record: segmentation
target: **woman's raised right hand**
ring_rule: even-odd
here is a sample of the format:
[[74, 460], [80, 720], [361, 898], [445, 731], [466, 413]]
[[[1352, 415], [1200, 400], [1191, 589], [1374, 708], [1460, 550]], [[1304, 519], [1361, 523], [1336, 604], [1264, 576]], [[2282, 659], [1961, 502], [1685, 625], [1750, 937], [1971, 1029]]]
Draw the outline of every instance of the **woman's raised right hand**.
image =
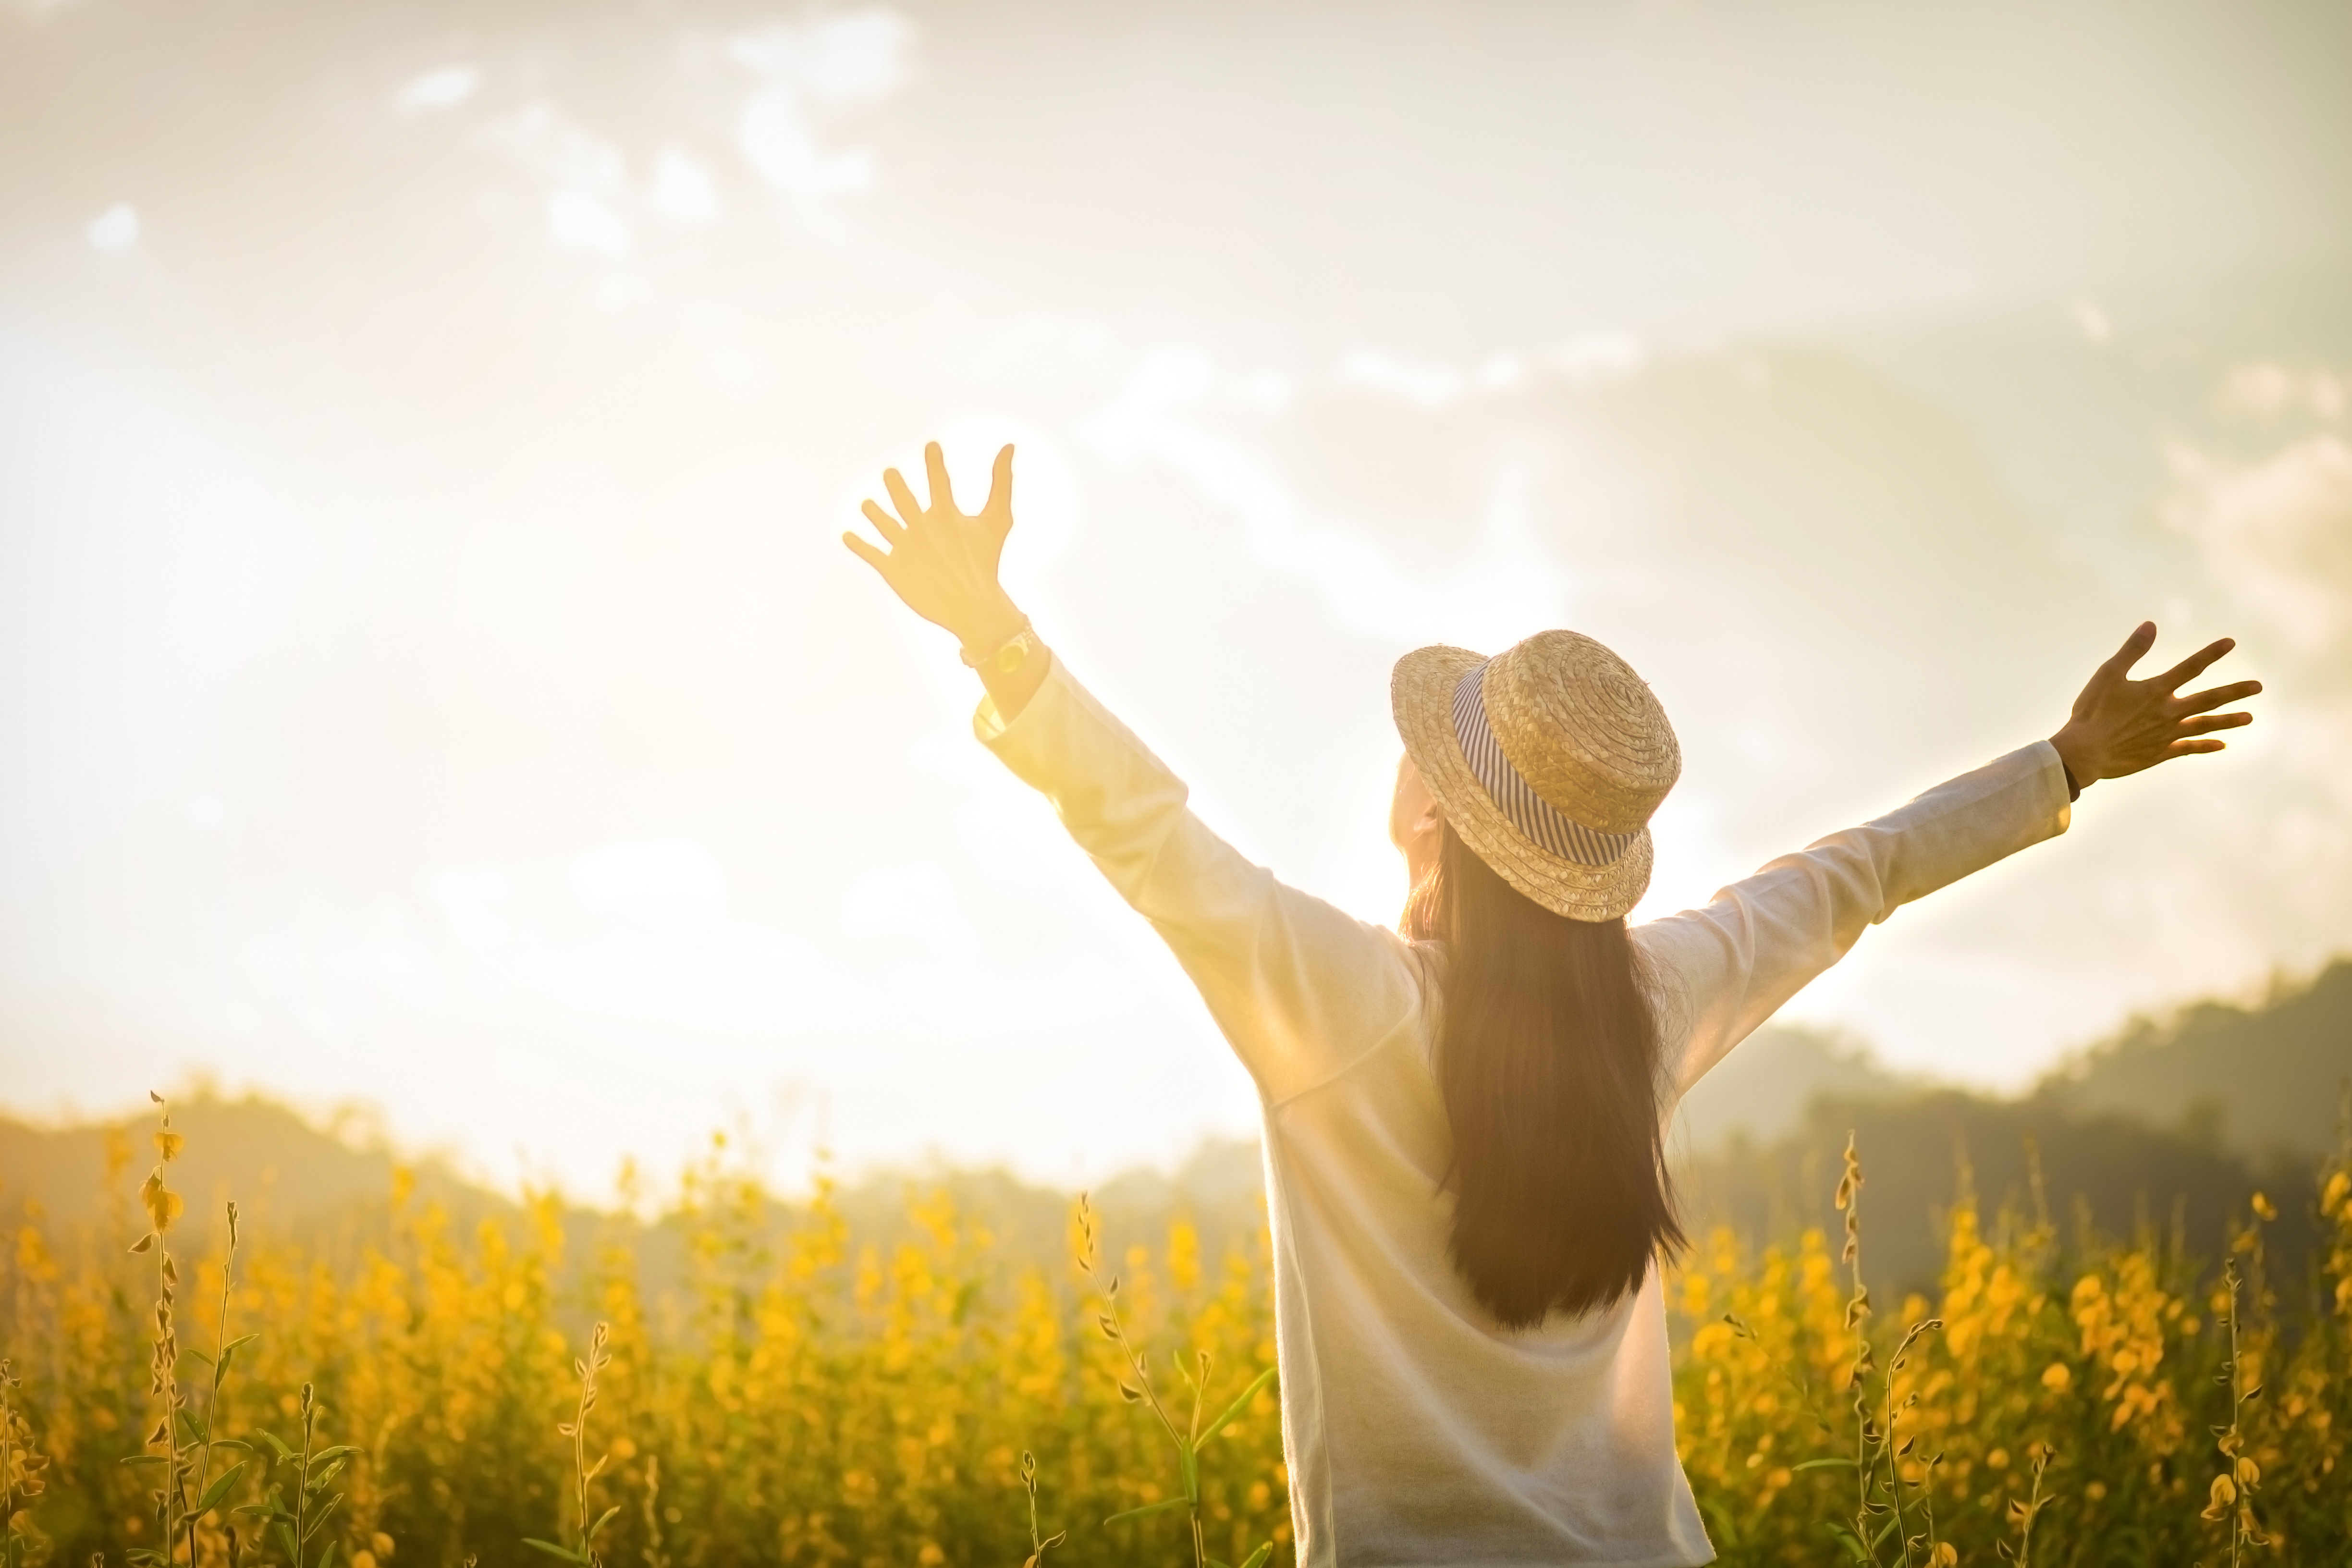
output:
[[869, 498], [861, 510], [884, 542], [880, 548], [853, 532], [844, 532], [844, 543], [876, 571], [910, 610], [957, 636], [968, 654], [977, 658], [1002, 647], [1020, 630], [1024, 618], [997, 579], [1003, 547], [1012, 527], [1012, 446], [1003, 447], [994, 459], [990, 493], [979, 514], [962, 514], [955, 506], [940, 447], [935, 441], [924, 448], [930, 505], [920, 505], [898, 469], [886, 470], [883, 482], [897, 510], [895, 515]]

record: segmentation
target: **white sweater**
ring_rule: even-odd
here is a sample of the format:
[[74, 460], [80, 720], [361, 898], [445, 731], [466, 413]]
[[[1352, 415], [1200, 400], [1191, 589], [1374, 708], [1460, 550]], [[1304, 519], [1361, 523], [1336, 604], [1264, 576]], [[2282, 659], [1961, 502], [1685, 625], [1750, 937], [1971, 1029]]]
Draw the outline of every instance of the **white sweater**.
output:
[[[1297, 1559], [1304, 1567], [1479, 1568], [1505, 1564], [1698, 1565], [1714, 1556], [1675, 1449], [1666, 1322], [1657, 1270], [1611, 1310], [1513, 1332], [1497, 1328], [1475, 1303], [1449, 1261], [1448, 1126], [1429, 1059], [1438, 1002], [1435, 952], [1283, 884], [1217, 837], [1188, 810], [1186, 787], [1055, 662], [1032, 702], [1009, 724], [983, 701], [975, 732], [1015, 773], [1047, 795], [1076, 841], [1171, 946], [1259, 1089], [1274, 1255], [1280, 1390]], [[1895, 812], [1774, 861], [1699, 908], [1635, 927], [1632, 935], [1654, 973], [1672, 1100], [1894, 909], [2067, 827], [2068, 794], [2055, 750], [2039, 742], [1934, 789]]]

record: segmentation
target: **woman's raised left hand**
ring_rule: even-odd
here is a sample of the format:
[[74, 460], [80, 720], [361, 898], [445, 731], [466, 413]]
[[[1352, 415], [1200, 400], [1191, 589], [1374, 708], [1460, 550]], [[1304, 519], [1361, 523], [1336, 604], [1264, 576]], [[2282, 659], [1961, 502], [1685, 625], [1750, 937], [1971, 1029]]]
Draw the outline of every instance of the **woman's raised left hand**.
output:
[[2074, 704], [2067, 723], [2050, 740], [2078, 785], [2133, 773], [2181, 756], [2222, 751], [2226, 743], [2215, 731], [2242, 727], [2253, 721], [2250, 712], [2213, 712], [2261, 692], [2260, 681], [2245, 680], [2180, 695], [2179, 689], [2234, 648], [2234, 639], [2220, 638], [2153, 679], [2132, 680], [2128, 671], [2153, 647], [2158, 628], [2149, 621], [2136, 628], [2115, 656], [2098, 668]]

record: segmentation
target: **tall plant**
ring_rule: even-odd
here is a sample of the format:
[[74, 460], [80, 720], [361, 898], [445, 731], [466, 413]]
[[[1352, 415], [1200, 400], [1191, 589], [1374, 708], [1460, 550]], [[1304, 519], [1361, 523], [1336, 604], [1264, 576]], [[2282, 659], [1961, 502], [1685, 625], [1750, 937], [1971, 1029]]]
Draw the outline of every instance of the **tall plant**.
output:
[[[1175, 1372], [1191, 1394], [1189, 1418], [1180, 1426], [1154, 1387], [1146, 1354], [1129, 1340], [1118, 1310], [1118, 1278], [1101, 1276], [1093, 1212], [1086, 1195], [1078, 1198], [1080, 1237], [1079, 1267], [1097, 1289], [1102, 1305], [1096, 1319], [1100, 1333], [1117, 1348], [1127, 1368], [1118, 1382], [1119, 1394], [1128, 1403], [1143, 1405], [1158, 1422], [1177, 1457], [1180, 1490], [1169, 1499], [1112, 1515], [1106, 1525], [1181, 1510], [1186, 1513], [1195, 1568], [1227, 1568], [1207, 1554], [1201, 1505], [1200, 1457], [1202, 1450], [1229, 1426], [1276, 1377], [1276, 1368], [1267, 1366], [1218, 1415], [1203, 1422], [1213, 1360], [1206, 1351], [1196, 1352], [1194, 1368], [1186, 1369], [1180, 1352], [1174, 1358]], [[1263, 1568], [1275, 1549], [1271, 1541], [1261, 1543], [1244, 1561], [1240, 1568]]]

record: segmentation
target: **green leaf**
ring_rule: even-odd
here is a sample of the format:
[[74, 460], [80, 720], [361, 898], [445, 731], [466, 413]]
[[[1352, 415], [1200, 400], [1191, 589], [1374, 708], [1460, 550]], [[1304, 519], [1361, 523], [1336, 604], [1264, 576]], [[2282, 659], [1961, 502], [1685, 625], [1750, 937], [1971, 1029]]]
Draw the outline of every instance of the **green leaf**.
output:
[[292, 1460], [298, 1457], [296, 1451], [273, 1433], [257, 1428], [256, 1433], [272, 1447], [278, 1459], [282, 1461]]
[[273, 1522], [273, 1528], [289, 1564], [299, 1564], [300, 1561], [299, 1549], [291, 1527], [290, 1516], [280, 1514]]
[[1179, 1447], [1180, 1470], [1186, 1500], [1196, 1502], [1200, 1494], [1197, 1447], [1189, 1442]]
[[313, 1454], [311, 1461], [314, 1466], [336, 1459], [361, 1451], [356, 1445], [336, 1445]]
[[1842, 1458], [1825, 1458], [1808, 1460], [1791, 1467], [1792, 1471], [1798, 1472], [1828, 1468], [1859, 1468], [1858, 1461]]
[[1841, 1542], [1853, 1563], [1868, 1564], [1871, 1561], [1870, 1554], [1858, 1537], [1852, 1530], [1832, 1522], [1824, 1521], [1824, 1527]]
[[121, 1465], [138, 1467], [167, 1465], [170, 1461], [163, 1456], [143, 1454], [125, 1457], [118, 1460]]
[[1224, 1411], [1202, 1432], [1197, 1441], [1201, 1445], [1205, 1445], [1244, 1412], [1251, 1402], [1276, 1374], [1277, 1368], [1268, 1367], [1260, 1373]]
[[523, 1538], [522, 1543], [546, 1554], [577, 1564], [585, 1565], [589, 1560], [585, 1555], [571, 1549], [537, 1538]]
[[183, 1406], [176, 1412], [192, 1442], [202, 1443], [207, 1439], [208, 1432], [204, 1423], [188, 1407]]
[[338, 1542], [331, 1538], [312, 1568], [328, 1568], [334, 1555]]
[[235, 1339], [223, 1348], [222, 1353], [224, 1358], [257, 1341], [260, 1336], [258, 1332], [249, 1332]]
[[325, 1489], [336, 1478], [346, 1466], [346, 1458], [339, 1458], [320, 1469], [314, 1469], [312, 1476], [306, 1484], [306, 1490], [313, 1495]]
[[194, 1514], [200, 1516], [211, 1510], [221, 1502], [241, 1477], [247, 1467], [247, 1463], [242, 1461], [223, 1472], [207, 1487], [192, 1510]]
[[1263, 1568], [1273, 1553], [1274, 1544], [1271, 1541], [1263, 1543], [1241, 1564], [1241, 1568]]
[[1190, 1500], [1179, 1496], [1109, 1516], [1103, 1521], [1107, 1525], [1187, 1507]]
[[614, 1505], [606, 1510], [588, 1530], [585, 1533], [587, 1539], [592, 1542], [594, 1538], [613, 1519], [621, 1510], [619, 1505]]

